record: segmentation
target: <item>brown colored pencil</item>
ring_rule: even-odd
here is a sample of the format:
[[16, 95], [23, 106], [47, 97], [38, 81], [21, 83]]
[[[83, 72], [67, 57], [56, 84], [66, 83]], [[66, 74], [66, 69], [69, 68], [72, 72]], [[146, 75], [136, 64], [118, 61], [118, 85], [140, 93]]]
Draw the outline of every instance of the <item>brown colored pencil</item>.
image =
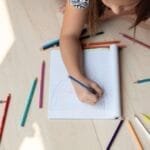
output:
[[123, 33], [120, 33], [121, 35], [130, 40], [144, 46], [145, 47], [149, 48], [150, 50], [150, 45], [147, 44], [132, 37], [130, 37], [130, 36]]

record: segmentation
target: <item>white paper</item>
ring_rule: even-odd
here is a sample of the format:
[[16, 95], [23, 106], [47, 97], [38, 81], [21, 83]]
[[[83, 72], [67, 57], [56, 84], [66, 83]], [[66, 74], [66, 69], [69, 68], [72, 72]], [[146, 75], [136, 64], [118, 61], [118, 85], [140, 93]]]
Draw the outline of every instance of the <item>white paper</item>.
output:
[[56, 50], [51, 50], [50, 65], [50, 85], [49, 94], [48, 114], [48, 118], [55, 119], [112, 119], [120, 117], [120, 99], [119, 76], [118, 53], [118, 48], [113, 44], [110, 48], [103, 48], [87, 50], [84, 51], [84, 59], [85, 69], [87, 76], [91, 79], [95, 81], [101, 86], [104, 91], [104, 94], [101, 100], [99, 100], [95, 106], [81, 102], [77, 97], [72, 85], [65, 67], [61, 57], [60, 51]]

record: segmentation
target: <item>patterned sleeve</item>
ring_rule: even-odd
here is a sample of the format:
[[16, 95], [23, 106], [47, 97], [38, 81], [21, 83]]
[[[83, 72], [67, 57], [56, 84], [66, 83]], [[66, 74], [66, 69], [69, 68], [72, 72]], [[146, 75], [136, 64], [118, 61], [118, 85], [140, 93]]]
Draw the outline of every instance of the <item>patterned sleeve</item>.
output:
[[89, 0], [69, 0], [72, 5], [77, 8], [81, 8], [82, 9], [83, 8], [87, 8], [89, 4]]

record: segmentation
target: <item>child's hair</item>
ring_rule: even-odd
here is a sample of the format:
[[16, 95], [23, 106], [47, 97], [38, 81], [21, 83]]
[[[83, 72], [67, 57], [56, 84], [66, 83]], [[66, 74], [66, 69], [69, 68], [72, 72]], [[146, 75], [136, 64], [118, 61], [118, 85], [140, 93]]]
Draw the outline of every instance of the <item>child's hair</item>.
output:
[[[88, 23], [89, 30], [91, 34], [95, 34], [97, 26], [98, 20], [104, 13], [107, 8], [106, 7], [102, 2], [101, 0], [90, 0], [89, 6]], [[145, 21], [150, 17], [150, 0], [140, 0], [140, 2], [136, 5], [135, 9], [136, 19], [132, 26], [129, 28], [135, 28], [140, 22]]]
[[95, 34], [97, 26], [98, 21], [101, 15], [102, 16], [104, 14], [106, 7], [102, 2], [101, 0], [89, 0], [89, 6], [88, 21], [88, 27], [91, 34]]

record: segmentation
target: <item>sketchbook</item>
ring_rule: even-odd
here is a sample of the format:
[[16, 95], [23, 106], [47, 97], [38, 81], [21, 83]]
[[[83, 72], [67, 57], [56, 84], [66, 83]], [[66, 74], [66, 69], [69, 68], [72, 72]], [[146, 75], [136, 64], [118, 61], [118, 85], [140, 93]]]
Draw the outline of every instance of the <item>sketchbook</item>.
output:
[[84, 67], [87, 77], [92, 80], [96, 81], [102, 88], [104, 92], [103, 97], [94, 105], [87, 104], [80, 101], [76, 95], [76, 94], [69, 78], [68, 79], [68, 74], [64, 64], [62, 60], [61, 55], [59, 50], [52, 50], [50, 53], [50, 76], [49, 93], [48, 114], [48, 118], [53, 119], [115, 119], [121, 116], [120, 105], [120, 98], [119, 75], [119, 68], [118, 53], [118, 49], [116, 45], [111, 45], [110, 48], [100, 48], [94, 49], [84, 50]]

